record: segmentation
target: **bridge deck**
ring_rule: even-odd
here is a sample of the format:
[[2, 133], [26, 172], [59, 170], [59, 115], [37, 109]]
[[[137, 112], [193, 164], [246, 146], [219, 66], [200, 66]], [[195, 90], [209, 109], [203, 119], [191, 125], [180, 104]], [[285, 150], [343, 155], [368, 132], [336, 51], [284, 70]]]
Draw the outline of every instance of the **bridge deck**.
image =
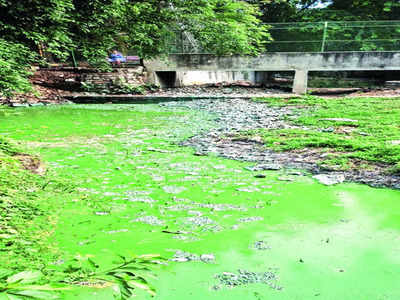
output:
[[286, 53], [280, 52], [264, 54], [256, 57], [250, 56], [217, 56], [210, 54], [171, 54], [165, 59], [160, 59], [145, 61], [144, 64], [150, 72], [171, 71], [177, 72], [188, 71], [296, 71], [293, 92], [302, 94], [306, 92], [307, 86], [308, 71], [358, 71], [391, 70], [400, 70], [400, 51], [391, 51], [389, 52], [323, 52], [310, 53], [290, 52]]

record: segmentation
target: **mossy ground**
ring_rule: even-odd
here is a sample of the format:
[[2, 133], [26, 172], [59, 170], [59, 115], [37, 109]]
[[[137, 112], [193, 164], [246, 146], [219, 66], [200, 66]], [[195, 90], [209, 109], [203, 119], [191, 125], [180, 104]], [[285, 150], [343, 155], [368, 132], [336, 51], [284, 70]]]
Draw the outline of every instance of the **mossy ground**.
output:
[[400, 173], [400, 98], [320, 98], [312, 96], [307, 96], [283, 99], [279, 98], [260, 98], [254, 100], [264, 102], [268, 105], [279, 106], [293, 106], [301, 116], [289, 122], [299, 127], [293, 129], [271, 130], [260, 129], [243, 133], [243, 136], [260, 136], [267, 147], [277, 151], [291, 151], [302, 149], [312, 148], [326, 154], [321, 164], [341, 170], [345, 170], [355, 166], [366, 169], [370, 168], [377, 164], [384, 164], [388, 172], [395, 173]]

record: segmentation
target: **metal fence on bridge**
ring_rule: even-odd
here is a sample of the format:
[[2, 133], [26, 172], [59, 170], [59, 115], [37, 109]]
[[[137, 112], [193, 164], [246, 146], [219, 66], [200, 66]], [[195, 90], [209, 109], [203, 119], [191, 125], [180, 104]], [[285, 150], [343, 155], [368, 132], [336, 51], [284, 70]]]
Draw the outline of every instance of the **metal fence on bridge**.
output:
[[[265, 24], [271, 27], [269, 30], [273, 40], [267, 43], [266, 48], [266, 52], [327, 52], [350, 51], [400, 51], [400, 21], [363, 21], [341, 22], [328, 21], [326, 22], [310, 22], [288, 23], [275, 23]], [[204, 53], [199, 45], [189, 34], [179, 33], [175, 42], [171, 47], [171, 53]]]

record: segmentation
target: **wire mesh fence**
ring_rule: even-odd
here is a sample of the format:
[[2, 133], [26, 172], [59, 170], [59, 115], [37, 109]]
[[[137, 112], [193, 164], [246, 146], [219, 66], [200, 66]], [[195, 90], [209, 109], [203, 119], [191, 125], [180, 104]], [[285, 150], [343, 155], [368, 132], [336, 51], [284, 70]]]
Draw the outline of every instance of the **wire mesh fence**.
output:
[[[328, 21], [326, 22], [310, 22], [288, 23], [268, 23], [269, 31], [273, 40], [266, 43], [266, 52], [328, 52], [351, 51], [400, 51], [400, 21], [363, 21], [341, 22]], [[185, 33], [176, 33], [176, 39], [170, 46], [170, 53], [205, 53], [201, 46], [191, 39]]]
[[271, 23], [269, 31], [274, 41], [267, 44], [267, 52], [325, 52], [348, 51], [400, 51], [400, 21], [355, 21], [353, 22], [327, 22], [293, 23]]

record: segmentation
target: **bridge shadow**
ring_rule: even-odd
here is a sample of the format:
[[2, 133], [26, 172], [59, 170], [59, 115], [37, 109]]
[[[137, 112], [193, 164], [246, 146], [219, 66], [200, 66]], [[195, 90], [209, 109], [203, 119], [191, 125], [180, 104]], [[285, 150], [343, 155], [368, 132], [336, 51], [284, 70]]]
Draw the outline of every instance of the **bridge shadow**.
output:
[[[95, 95], [91, 96], [87, 96], [69, 97], [66, 98], [76, 104], [157, 104], [174, 101], [175, 102], [192, 101], [202, 99], [222, 99], [233, 98], [228, 96], [223, 97], [201, 96], [183, 96], [179, 97], [161, 96], [139, 96], [131, 95], [133, 96], [122, 95], [108, 96]], [[242, 98], [251, 98], [250, 96], [248, 97], [239, 97]]]

